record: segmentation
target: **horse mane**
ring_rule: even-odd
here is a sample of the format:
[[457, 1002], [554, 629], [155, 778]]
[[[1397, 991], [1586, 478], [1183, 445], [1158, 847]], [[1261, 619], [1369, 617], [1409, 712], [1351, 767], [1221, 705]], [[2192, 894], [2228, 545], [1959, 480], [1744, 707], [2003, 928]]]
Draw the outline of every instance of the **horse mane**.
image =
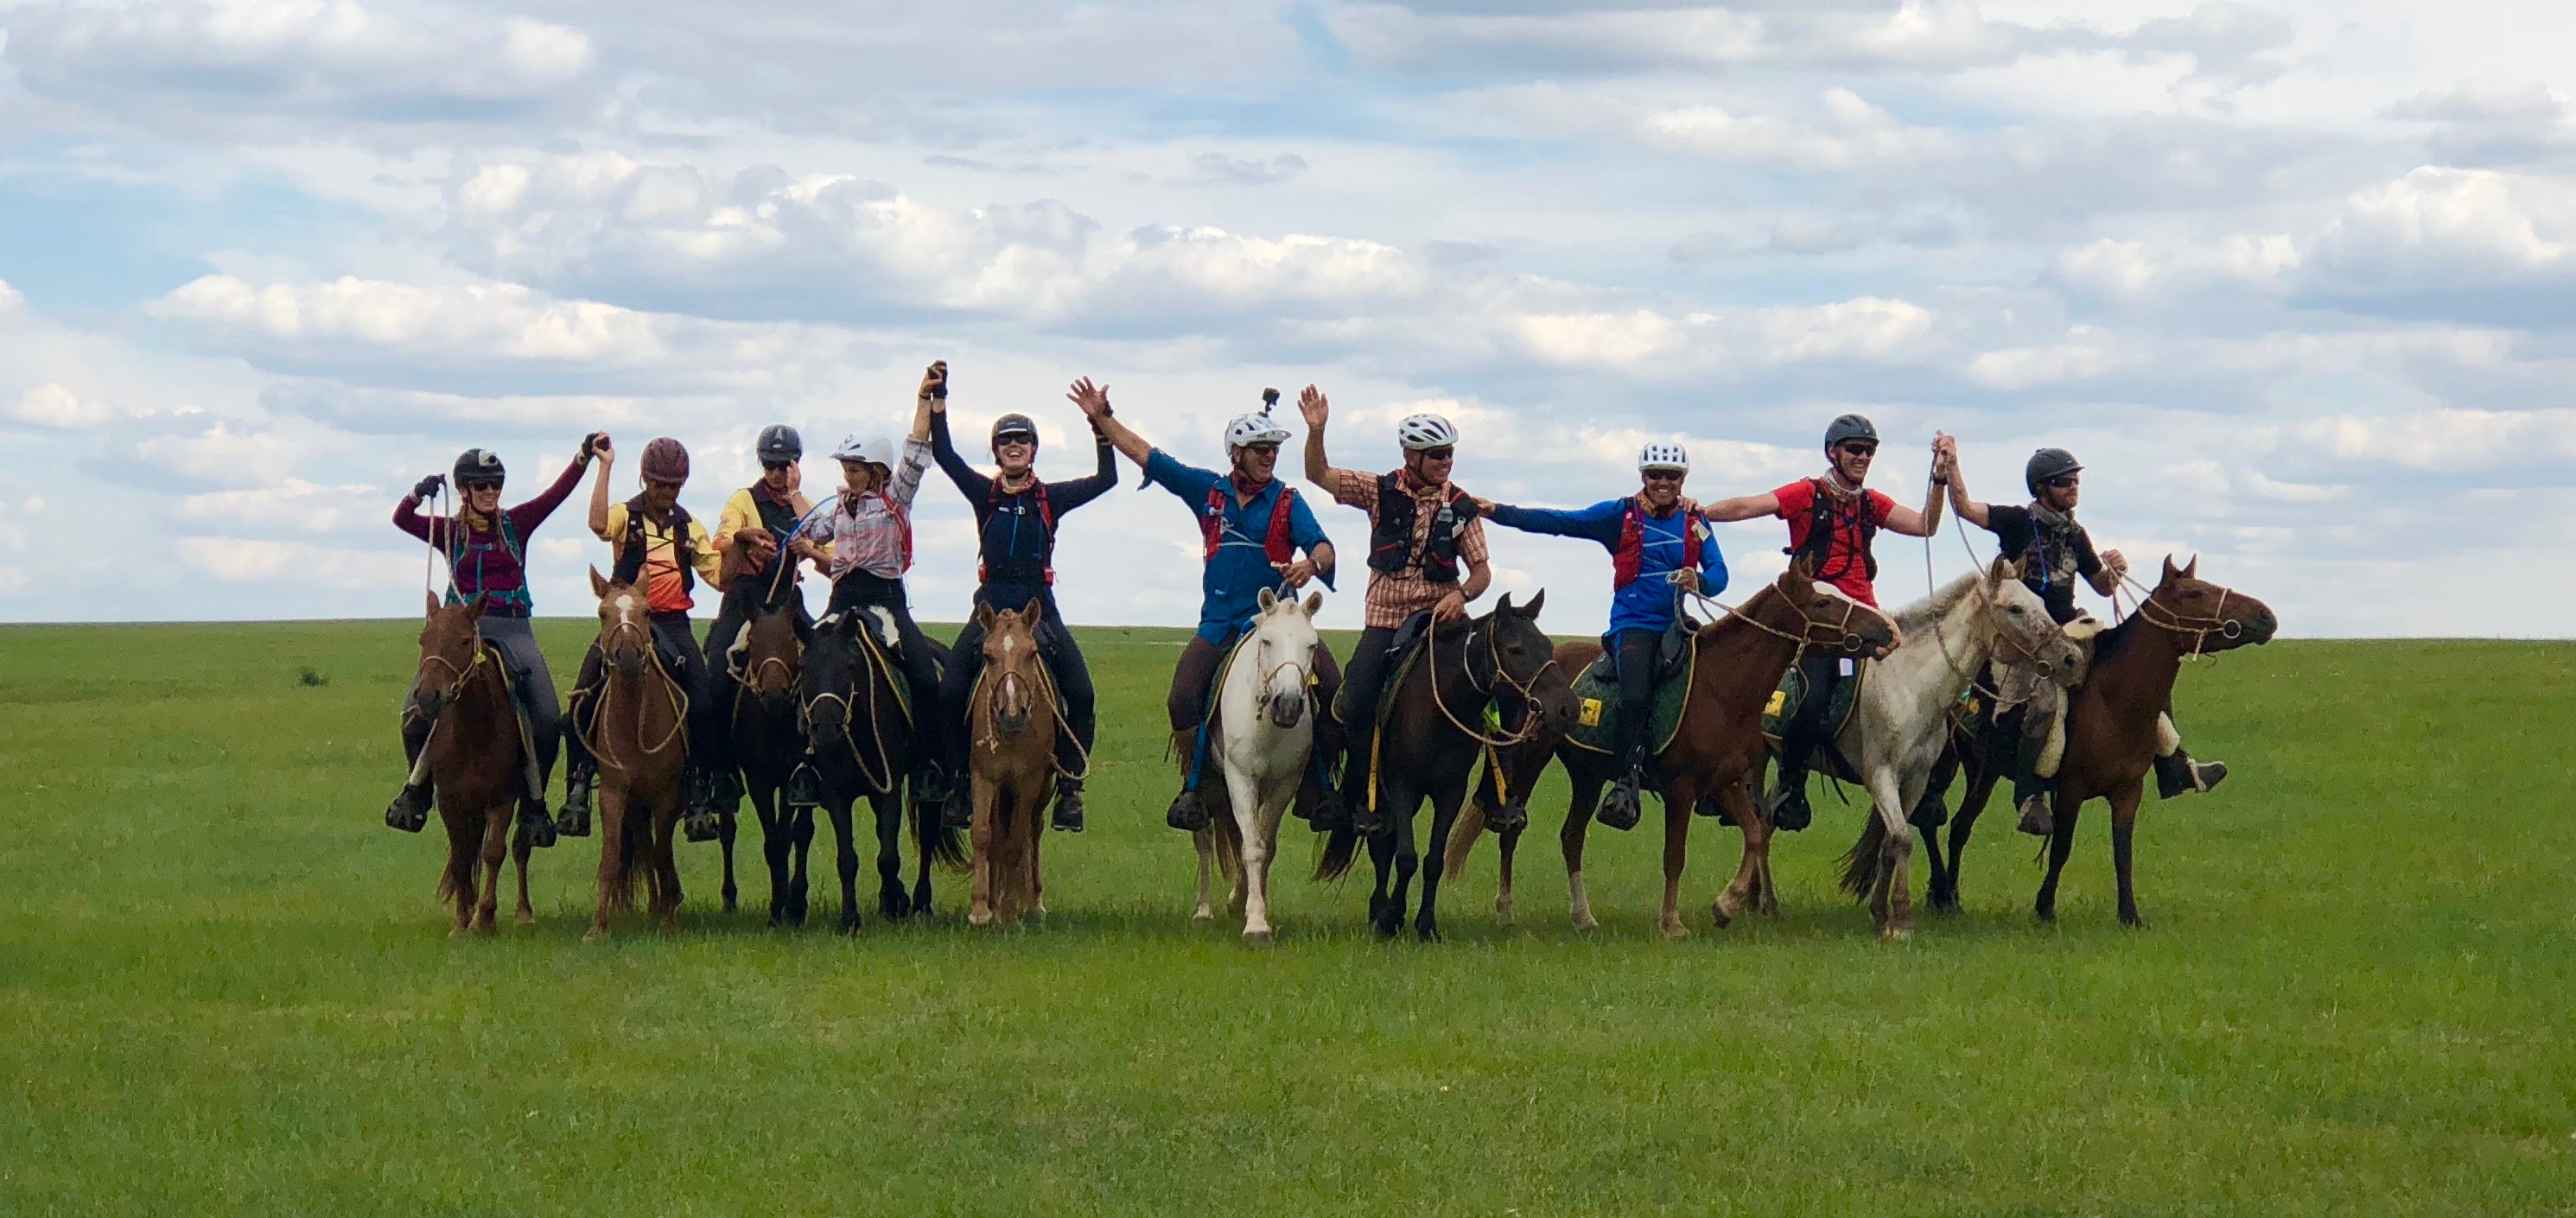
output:
[[2134, 612], [2120, 622], [2102, 631], [2094, 638], [2090, 665], [2096, 666], [2115, 659], [2132, 646], [2141, 635], [2142, 614]]
[[1900, 631], [1909, 636], [1931, 630], [1941, 620], [1946, 618], [1984, 575], [1980, 570], [1954, 578], [1927, 597], [1909, 604], [1888, 615], [1895, 621]]

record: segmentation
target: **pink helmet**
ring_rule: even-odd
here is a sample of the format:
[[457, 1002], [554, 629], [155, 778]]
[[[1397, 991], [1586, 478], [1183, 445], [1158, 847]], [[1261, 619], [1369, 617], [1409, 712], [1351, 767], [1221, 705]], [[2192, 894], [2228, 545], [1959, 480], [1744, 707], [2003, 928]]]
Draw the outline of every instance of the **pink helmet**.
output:
[[641, 460], [641, 476], [646, 479], [669, 482], [685, 482], [689, 476], [690, 468], [689, 453], [679, 440], [667, 436], [653, 439], [645, 448]]

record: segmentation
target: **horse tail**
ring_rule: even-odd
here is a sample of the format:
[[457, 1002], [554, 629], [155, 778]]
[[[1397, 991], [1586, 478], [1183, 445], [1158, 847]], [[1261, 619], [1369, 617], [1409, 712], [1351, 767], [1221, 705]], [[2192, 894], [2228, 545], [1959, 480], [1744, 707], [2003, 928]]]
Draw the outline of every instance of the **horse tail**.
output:
[[952, 872], [964, 872], [969, 862], [964, 836], [960, 831], [945, 824], [942, 806], [916, 797], [910, 800], [913, 832], [916, 848], [942, 867]]
[[449, 860], [442, 870], [436, 889], [435, 900], [442, 903], [454, 900], [461, 894], [471, 890], [473, 870], [480, 851], [466, 852], [451, 847]]
[[1876, 881], [1883, 861], [1886, 832], [1874, 808], [1866, 818], [1859, 839], [1840, 859], [1844, 869], [1838, 885], [1857, 900], [1867, 897]]
[[1240, 878], [1242, 873], [1241, 855], [1244, 843], [1241, 827], [1230, 808], [1212, 809], [1208, 826], [1215, 838], [1214, 852], [1218, 868], [1224, 879], [1230, 883]]
[[1343, 877], [1356, 862], [1361, 837], [1357, 831], [1346, 826], [1331, 831], [1319, 853], [1310, 878], [1314, 882], [1336, 881]]
[[639, 828], [649, 834], [650, 815], [638, 815], [638, 806], [630, 802], [613, 855], [615, 865], [606, 885], [611, 912], [628, 912], [634, 909], [643, 871], [637, 865]]
[[1487, 788], [1481, 785], [1456, 818], [1446, 843], [1444, 857], [1444, 880], [1454, 879], [1464, 874], [1463, 870], [1475, 844], [1485, 829]]

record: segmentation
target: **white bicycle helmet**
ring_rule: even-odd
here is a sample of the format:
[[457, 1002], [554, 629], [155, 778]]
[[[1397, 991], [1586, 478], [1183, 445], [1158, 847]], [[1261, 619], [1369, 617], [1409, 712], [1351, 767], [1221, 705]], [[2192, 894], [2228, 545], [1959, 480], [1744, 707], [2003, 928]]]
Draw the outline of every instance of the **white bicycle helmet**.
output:
[[1239, 415], [1230, 422], [1225, 432], [1225, 445], [1228, 451], [1256, 443], [1283, 443], [1290, 435], [1289, 431], [1280, 425], [1265, 408], [1261, 412]]
[[891, 469], [893, 464], [893, 443], [885, 436], [874, 436], [863, 440], [855, 434], [846, 436], [832, 455], [836, 461], [859, 461], [878, 465]]
[[1638, 469], [1641, 474], [1651, 470], [1674, 470], [1687, 474], [1690, 468], [1686, 449], [1678, 443], [1660, 442], [1650, 442], [1642, 448], [1638, 461]]
[[1419, 451], [1454, 445], [1458, 442], [1458, 432], [1448, 420], [1437, 414], [1421, 413], [1405, 417], [1398, 425], [1399, 440], [1402, 448], [1408, 451]]

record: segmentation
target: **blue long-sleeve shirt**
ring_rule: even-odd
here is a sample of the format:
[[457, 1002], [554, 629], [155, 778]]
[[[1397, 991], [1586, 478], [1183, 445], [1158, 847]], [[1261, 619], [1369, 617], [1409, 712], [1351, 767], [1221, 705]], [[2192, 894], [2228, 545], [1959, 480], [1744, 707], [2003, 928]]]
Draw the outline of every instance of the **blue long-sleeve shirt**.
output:
[[[1144, 477], [1174, 494], [1192, 509], [1194, 518], [1203, 518], [1210, 490], [1226, 485], [1220, 497], [1220, 530], [1218, 551], [1206, 561], [1202, 582], [1203, 600], [1198, 636], [1222, 647], [1257, 613], [1259, 591], [1278, 588], [1280, 581], [1267, 556], [1264, 542], [1287, 483], [1276, 477], [1245, 503], [1237, 498], [1228, 475], [1187, 465], [1155, 448], [1143, 466]], [[1329, 541], [1302, 495], [1289, 501], [1289, 534], [1292, 546], [1308, 555]], [[1333, 576], [1328, 572], [1321, 577], [1328, 588], [1333, 586]]]
[[[973, 507], [979, 533], [979, 556], [985, 569], [974, 600], [1004, 610], [1017, 610], [1036, 598], [1051, 610], [1056, 602], [1043, 572], [1051, 566], [1056, 534], [1041, 521], [1034, 485], [1015, 492], [995, 493], [994, 477], [969, 465], [955, 450], [945, 411], [931, 415], [931, 439], [934, 459]], [[1115, 486], [1114, 450], [1107, 439], [1094, 431], [1098, 469], [1091, 477], [1046, 483], [1049, 509], [1057, 521]]]
[[[1685, 552], [1684, 530], [1695, 525], [1696, 518], [1677, 509], [1660, 518], [1650, 510], [1641, 514], [1642, 538], [1638, 579], [1615, 591], [1609, 630], [1646, 629], [1660, 631], [1671, 626], [1677, 613], [1675, 591], [1664, 577], [1682, 566]], [[1495, 523], [1534, 533], [1590, 539], [1616, 554], [1629, 501], [1623, 497], [1571, 510], [1534, 509], [1497, 504], [1490, 517]], [[1711, 597], [1723, 591], [1728, 583], [1728, 571], [1715, 537], [1704, 533], [1700, 548], [1701, 591]]]

